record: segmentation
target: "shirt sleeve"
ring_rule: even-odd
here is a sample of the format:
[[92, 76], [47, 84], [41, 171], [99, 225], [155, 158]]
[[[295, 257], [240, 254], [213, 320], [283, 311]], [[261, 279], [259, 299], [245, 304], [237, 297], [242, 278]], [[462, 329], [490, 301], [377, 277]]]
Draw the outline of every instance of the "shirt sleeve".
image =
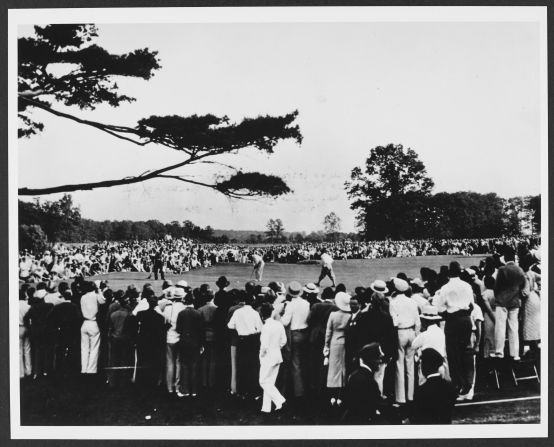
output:
[[286, 306], [284, 314], [281, 319], [281, 323], [285, 326], [287, 326], [291, 323], [292, 315], [291, 306], [292, 302], [289, 302]]
[[236, 315], [235, 317], [236, 311], [231, 317], [227, 325], [229, 329], [235, 330], [236, 328]]

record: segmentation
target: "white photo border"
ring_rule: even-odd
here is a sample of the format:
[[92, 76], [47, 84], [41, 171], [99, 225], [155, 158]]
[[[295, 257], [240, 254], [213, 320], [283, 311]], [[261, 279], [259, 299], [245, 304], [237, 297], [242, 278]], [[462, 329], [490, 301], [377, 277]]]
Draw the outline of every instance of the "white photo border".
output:
[[[548, 437], [548, 299], [541, 302], [541, 327], [545, 333], [542, 339], [540, 424], [498, 424], [435, 426], [404, 425], [400, 426], [348, 426], [348, 430], [337, 430], [337, 426], [187, 426], [140, 427], [132, 426], [22, 426], [20, 419], [19, 359], [18, 346], [17, 264], [18, 252], [18, 208], [17, 204], [18, 172], [17, 101], [17, 41], [19, 25], [61, 23], [129, 24], [134, 23], [261, 23], [404, 22], [535, 22], [540, 26], [541, 160], [542, 229], [548, 231], [548, 138], [547, 7], [410, 7], [373, 6], [369, 7], [235, 7], [134, 8], [8, 9], [8, 138], [9, 270], [9, 286], [10, 424], [12, 439], [187, 439], [195, 440], [204, 439], [222, 440], [241, 439], [407, 439], [442, 438], [513, 438]], [[542, 238], [542, 270], [548, 273], [548, 236]], [[542, 288], [548, 292], [548, 274], [542, 278]]]

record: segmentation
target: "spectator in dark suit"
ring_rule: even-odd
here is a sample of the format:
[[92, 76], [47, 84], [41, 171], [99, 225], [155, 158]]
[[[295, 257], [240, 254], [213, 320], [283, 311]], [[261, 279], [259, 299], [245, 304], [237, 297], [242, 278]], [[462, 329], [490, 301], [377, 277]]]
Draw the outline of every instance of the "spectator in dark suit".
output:
[[202, 385], [206, 388], [213, 388], [215, 385], [216, 363], [216, 355], [215, 346], [216, 342], [214, 325], [215, 315], [217, 308], [214, 302], [214, 294], [211, 289], [207, 289], [202, 294], [201, 300], [205, 303], [198, 309], [204, 321], [205, 344], [204, 354], [203, 352], [201, 361], [202, 381]]
[[452, 383], [442, 378], [439, 369], [444, 364], [444, 357], [432, 348], [428, 348], [422, 351], [421, 360], [421, 367], [423, 375], [426, 377], [426, 381], [415, 393], [410, 419], [411, 423], [416, 424], [452, 424], [452, 415], [457, 396], [457, 391]]
[[321, 294], [322, 302], [314, 304], [311, 309], [307, 320], [309, 335], [309, 382], [312, 393], [320, 393], [326, 388], [327, 368], [324, 364], [324, 360], [323, 349], [325, 341], [325, 334], [328, 320], [330, 314], [338, 309], [334, 303], [334, 290], [330, 287], [326, 287]]
[[159, 384], [161, 380], [162, 366], [164, 362], [164, 350], [166, 339], [166, 334], [164, 317], [155, 309], [158, 304], [158, 301], [152, 289], [146, 289], [142, 297], [148, 300], [149, 309], [137, 313], [138, 332], [137, 339], [137, 357], [139, 369], [138, 378], [140, 383], [151, 389]]
[[176, 328], [179, 334], [180, 362], [181, 366], [180, 369], [181, 375], [180, 388], [177, 392], [177, 397], [197, 396], [199, 384], [198, 375], [200, 356], [204, 349], [204, 322], [200, 313], [194, 307], [194, 296], [190, 291], [183, 300], [185, 308], [178, 314]]
[[79, 371], [80, 359], [80, 329], [82, 318], [79, 306], [72, 301], [72, 296], [70, 290], [65, 290], [62, 294], [63, 301], [59, 304], [53, 307], [48, 318], [48, 323], [54, 331], [55, 341], [55, 359], [54, 370], [59, 374], [77, 373]]
[[357, 355], [358, 359], [358, 366], [350, 376], [347, 383], [345, 393], [345, 412], [343, 418], [343, 422], [350, 424], [354, 424], [359, 425], [377, 422], [378, 410], [382, 407], [383, 403], [380, 391], [377, 383], [374, 378], [374, 374], [378, 369], [384, 357], [384, 355], [378, 343], [370, 343], [362, 348]]
[[230, 388], [231, 366], [229, 329], [227, 328], [229, 309], [233, 304], [232, 297], [229, 291], [225, 290], [230, 284], [229, 280], [225, 276], [221, 276], [215, 283], [219, 290], [215, 293], [214, 302], [216, 308], [214, 315], [213, 325], [215, 342], [216, 375], [217, 389], [226, 391]]
[[[108, 327], [109, 346], [108, 361], [109, 368], [129, 367], [134, 365], [134, 345], [136, 333], [136, 321], [129, 307], [128, 299], [124, 296], [120, 296], [120, 308], [113, 312], [110, 316]], [[129, 382], [131, 378], [128, 370], [110, 369], [107, 376], [109, 386], [114, 387], [118, 385], [118, 382]]]
[[43, 302], [46, 294], [46, 289], [37, 287], [34, 297], [30, 300], [31, 307], [24, 317], [24, 324], [29, 330], [31, 345], [31, 357], [33, 380], [43, 375], [47, 375], [50, 371], [52, 367], [53, 357], [53, 332], [51, 326], [48, 325], [48, 318], [50, 313], [53, 308], [52, 304]]

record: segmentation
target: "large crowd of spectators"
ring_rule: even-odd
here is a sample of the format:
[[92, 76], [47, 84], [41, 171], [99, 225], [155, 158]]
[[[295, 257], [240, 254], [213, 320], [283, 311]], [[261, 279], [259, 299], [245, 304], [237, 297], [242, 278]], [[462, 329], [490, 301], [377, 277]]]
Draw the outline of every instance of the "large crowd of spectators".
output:
[[[289, 406], [293, 412], [301, 403], [322, 399], [340, 412], [340, 422], [357, 424], [389, 422], [408, 418], [413, 423], [450, 423], [455, 401], [473, 400], [480, 381], [488, 376], [476, 374], [476, 370], [500, 359], [516, 363], [525, 358], [538, 363], [540, 347], [540, 248], [520, 242], [514, 247], [508, 239], [472, 242], [474, 248], [502, 243], [502, 251], [483, 258], [478, 264], [461, 266], [456, 260], [436, 270], [422, 267], [419, 277], [410, 278], [400, 271], [394, 278], [367, 279], [365, 287], [351, 288], [344, 284], [321, 289], [312, 283], [246, 283], [244, 288], [229, 288], [231, 282], [223, 276], [215, 283], [192, 288], [183, 279], [178, 282], [165, 281], [161, 296], [148, 283], [140, 290], [131, 284], [126, 290], [112, 290], [108, 281], [89, 281], [77, 274], [72, 281], [23, 281], [19, 291], [20, 377], [39, 380], [46, 375], [67, 375], [100, 376], [110, 388], [134, 381], [155, 393], [164, 393], [184, 399], [197, 399], [208, 393], [229, 393], [239, 399], [260, 399], [260, 408], [265, 414]], [[161, 245], [169, 253], [182, 247], [191, 256], [219, 256], [236, 248], [201, 246], [184, 240], [73, 248], [57, 246], [55, 256], [65, 259], [79, 255], [93, 265], [101, 258], [109, 265], [149, 254]], [[470, 242], [442, 242], [442, 250], [468, 250]], [[330, 249], [359, 251], [360, 244], [325, 244]], [[293, 248], [317, 252], [320, 245]], [[279, 247], [267, 247], [264, 254], [279, 251]], [[420, 246], [417, 242], [403, 242], [403, 247]], [[382, 242], [379, 251], [395, 243]]]
[[533, 247], [540, 243], [536, 237], [522, 238], [511, 238], [489, 239], [453, 239], [386, 241], [350, 241], [315, 243], [253, 245], [225, 244], [213, 244], [199, 243], [185, 238], [126, 242], [108, 242], [84, 245], [59, 243], [41, 253], [21, 252], [19, 256], [19, 276], [22, 281], [70, 280], [80, 276], [86, 277], [111, 272], [120, 272], [124, 271], [153, 273], [156, 280], [159, 274], [163, 279], [164, 272], [180, 274], [195, 269], [209, 267], [216, 264], [232, 262], [251, 263], [255, 250], [261, 254], [265, 262], [292, 263], [315, 261], [320, 259], [323, 249], [334, 259], [368, 259], [438, 255], [457, 255], [466, 256], [498, 253], [507, 248], [515, 249], [522, 244]]

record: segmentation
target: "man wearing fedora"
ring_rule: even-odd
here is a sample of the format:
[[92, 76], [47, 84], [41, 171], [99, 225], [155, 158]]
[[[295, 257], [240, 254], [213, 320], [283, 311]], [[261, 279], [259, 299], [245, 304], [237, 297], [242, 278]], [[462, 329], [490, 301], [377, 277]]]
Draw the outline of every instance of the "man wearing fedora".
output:
[[224, 276], [220, 276], [216, 282], [218, 290], [215, 292], [214, 301], [215, 308], [213, 325], [214, 325], [216, 373], [216, 379], [218, 388], [224, 390], [229, 389], [230, 385], [229, 381], [231, 376], [230, 350], [229, 333], [227, 326], [229, 311], [232, 305], [232, 298], [230, 294], [226, 289], [230, 284], [230, 281]]
[[178, 315], [185, 307], [182, 301], [185, 297], [185, 293], [184, 289], [180, 287], [176, 287], [173, 292], [170, 298], [170, 302], [165, 307], [163, 312], [167, 334], [166, 335], [166, 385], [168, 393], [173, 393], [179, 389], [180, 381], [180, 355], [178, 347], [180, 336], [176, 329]]
[[398, 356], [396, 364], [395, 395], [396, 404], [404, 404], [408, 401], [413, 400], [414, 386], [414, 351], [412, 345], [413, 341], [420, 330], [420, 322], [417, 304], [405, 294], [410, 292], [410, 287], [407, 281], [399, 278], [393, 278], [392, 283], [397, 294], [390, 301], [390, 313], [397, 331], [398, 341]]
[[378, 410], [382, 407], [383, 402], [379, 388], [374, 376], [376, 372], [380, 367], [385, 357], [378, 343], [373, 342], [364, 346], [358, 352], [356, 356], [358, 361], [357, 366], [353, 373], [349, 376], [345, 391], [345, 410], [342, 421], [348, 424], [362, 425], [377, 422]]
[[323, 349], [325, 341], [325, 334], [328, 320], [330, 314], [339, 309], [335, 306], [334, 299], [334, 290], [330, 287], [326, 287], [321, 294], [322, 302], [314, 304], [311, 308], [307, 321], [309, 333], [309, 379], [308, 383], [315, 393], [320, 393], [326, 388], [327, 368], [324, 364], [324, 360]]
[[308, 325], [307, 321], [310, 311], [310, 305], [301, 295], [303, 289], [301, 284], [296, 281], [292, 281], [288, 286], [287, 290], [291, 300], [287, 305], [281, 320], [282, 325], [290, 328], [291, 338], [290, 348], [291, 350], [291, 371], [295, 397], [299, 398], [304, 396], [307, 379], [308, 357]]
[[322, 248], [322, 253], [320, 258], [321, 260], [321, 270], [319, 278], [315, 285], [319, 287], [321, 282], [325, 277], [329, 277], [332, 282], [332, 287], [335, 287], [336, 283], [336, 277], [334, 273], [332, 265], [333, 259], [328, 253], [326, 248]]

